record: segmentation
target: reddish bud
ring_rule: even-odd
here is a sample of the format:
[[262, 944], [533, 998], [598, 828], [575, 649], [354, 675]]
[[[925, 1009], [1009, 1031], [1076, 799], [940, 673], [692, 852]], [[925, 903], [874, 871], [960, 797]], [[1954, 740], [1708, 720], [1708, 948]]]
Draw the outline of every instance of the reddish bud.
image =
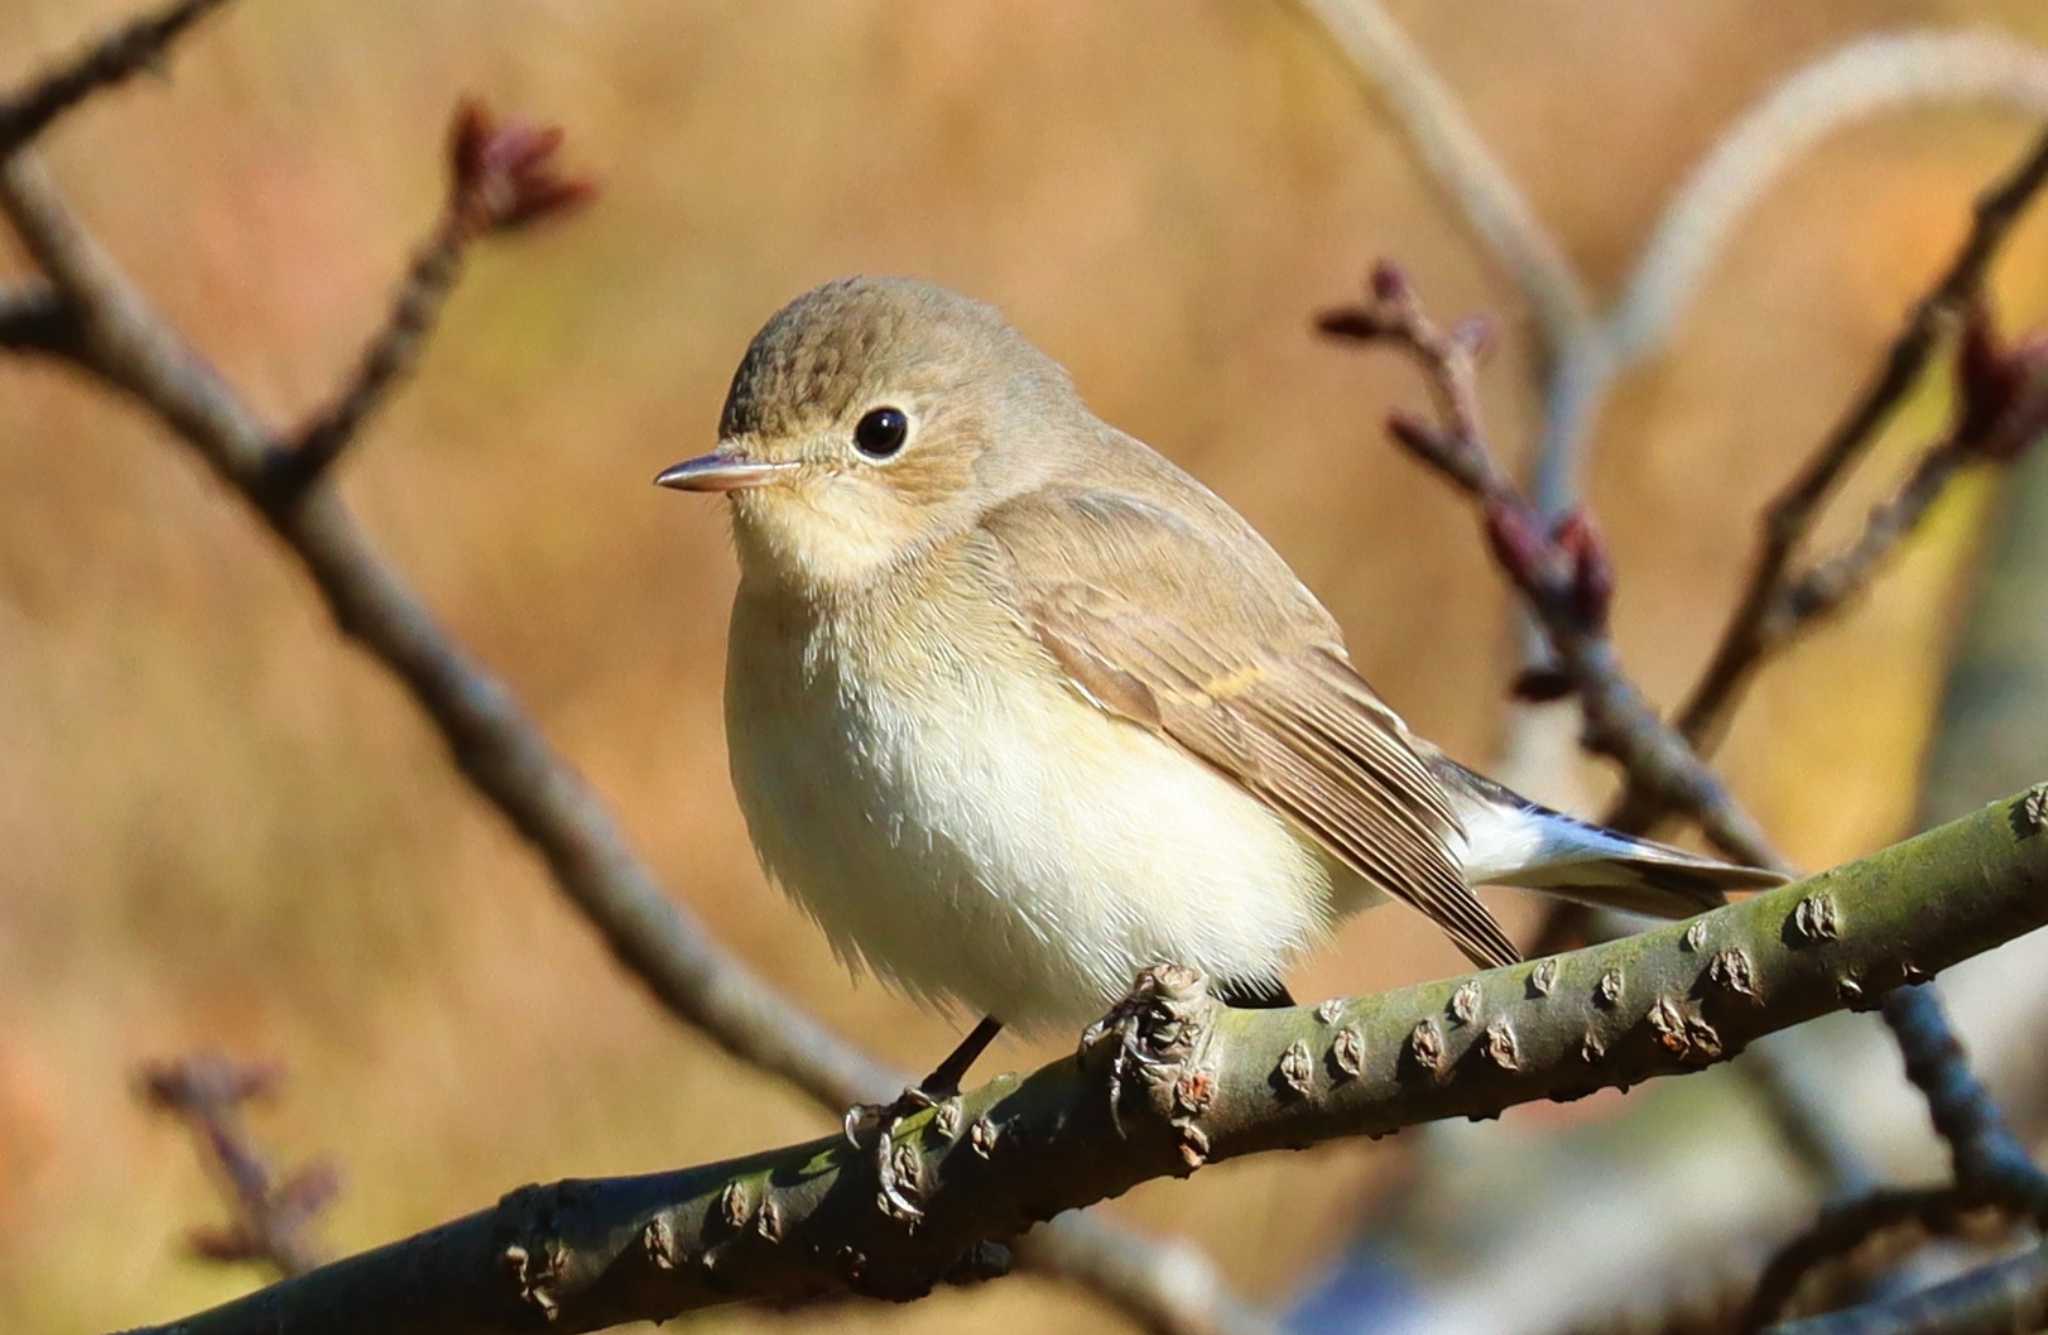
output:
[[2013, 346], [2006, 360], [2013, 373], [2012, 390], [2001, 414], [1982, 437], [1961, 438], [1966, 447], [1987, 458], [2008, 463], [2015, 461], [2048, 431], [2048, 337], [2036, 332]]
[[1606, 625], [1615, 585], [1613, 565], [1597, 529], [1590, 517], [1581, 507], [1564, 515], [1552, 529], [1552, 541], [1570, 564], [1570, 594], [1573, 613], [1587, 630], [1603, 630]]
[[564, 137], [561, 128], [533, 126], [520, 122], [512, 122], [485, 140], [483, 159], [486, 169], [515, 175], [531, 171], [558, 148]]
[[452, 209], [465, 230], [475, 233], [519, 227], [578, 208], [595, 195], [591, 182], [554, 175], [554, 156], [564, 138], [562, 129], [512, 121], [499, 123], [479, 101], [466, 98], [458, 107], [451, 122], [449, 155]]
[[451, 175], [458, 181], [471, 180], [481, 173], [485, 146], [492, 132], [490, 118], [480, 101], [466, 97], [459, 103], [452, 119], [449, 140], [449, 156]]
[[1991, 433], [2009, 405], [2014, 389], [2014, 368], [1984, 302], [1972, 301], [1965, 312], [1963, 328], [1958, 343], [1955, 368], [1958, 419], [1953, 432], [1959, 443], [1981, 441]]
[[1404, 302], [1412, 298], [1413, 290], [1405, 272], [1392, 261], [1383, 259], [1376, 263], [1370, 274], [1369, 289], [1375, 299], [1384, 303]]
[[1989, 459], [2012, 461], [2048, 428], [2048, 335], [2037, 332], [2009, 344], [2000, 339], [1988, 307], [1979, 299], [1968, 306], [1956, 356], [1957, 410], [1951, 438], [1959, 448]]
[[1533, 594], [1545, 593], [1553, 568], [1553, 551], [1551, 542], [1535, 512], [1519, 498], [1495, 497], [1484, 503], [1483, 512], [1485, 532], [1495, 559], [1520, 587]]

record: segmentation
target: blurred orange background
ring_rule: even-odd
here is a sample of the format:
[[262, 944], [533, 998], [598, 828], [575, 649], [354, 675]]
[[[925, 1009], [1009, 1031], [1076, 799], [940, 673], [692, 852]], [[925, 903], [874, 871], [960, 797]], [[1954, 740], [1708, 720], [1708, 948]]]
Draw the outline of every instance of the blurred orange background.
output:
[[[657, 468], [708, 446], [731, 368], [761, 320], [798, 290], [847, 271], [920, 273], [996, 302], [1072, 370], [1097, 411], [1188, 466], [1251, 517], [1339, 616], [1367, 673], [1420, 730], [1482, 764], [1496, 743], [1513, 659], [1504, 594], [1462, 501], [1383, 442], [1386, 409], [1422, 400], [1406, 367], [1315, 339], [1310, 314], [1351, 296], [1373, 258], [1398, 258], [1440, 316], [1492, 310], [1506, 323], [1485, 387], [1497, 447], [1521, 457], [1537, 423], [1525, 303], [1466, 235], [1360, 80], [1313, 23], [1287, 3], [569, 3], [565, 0], [269, 0], [232, 6], [177, 49], [171, 75], [95, 100], [48, 136], [52, 168], [108, 245], [255, 404], [282, 424], [318, 406], [351, 364], [440, 197], [443, 125], [459, 93], [569, 127], [568, 159], [603, 182], [599, 204], [570, 223], [480, 248], [417, 377], [346, 461], [342, 486], [376, 538], [606, 796], [672, 888], [736, 951], [852, 1038], [905, 1067], [929, 1065], [961, 1027], [848, 978], [755, 867], [726, 780], [719, 698], [732, 562], [720, 513], [648, 486]], [[470, 1210], [525, 1181], [673, 1167], [823, 1133], [825, 1114], [671, 1022], [614, 964], [380, 669], [337, 639], [298, 570], [189, 454], [136, 412], [51, 366], [1, 362], [0, 393], [0, 1233], [0, 1323], [17, 1330], [98, 1329], [176, 1316], [260, 1282], [261, 1272], [190, 1259], [183, 1232], [223, 1213], [184, 1136], [131, 1097], [136, 1064], [203, 1045], [289, 1061], [292, 1081], [257, 1130], [283, 1160], [331, 1154], [347, 1181], [321, 1238], [352, 1251]], [[1621, 568], [1618, 643], [1654, 700], [1674, 701], [1700, 663], [1747, 565], [1757, 509], [1817, 440], [1959, 237], [1967, 201], [2028, 139], [2023, 116], [1979, 109], [1902, 113], [1831, 138], [1743, 221], [1667, 354], [1627, 378], [1596, 433], [1591, 495]], [[1620, 0], [1445, 6], [1391, 5], [1598, 291], [1618, 283], [1684, 170], [1774, 81], [1850, 37], [1902, 24], [1982, 22], [2048, 42], [2048, 14], [2026, 1], [1732, 0], [1655, 8]], [[1825, 864], [1899, 833], [1983, 492], [1975, 481], [1944, 505], [1874, 596], [1767, 675], [1722, 751], [1728, 774], [1798, 861]], [[1277, 1299], [1331, 1252], [1401, 1155], [1400, 1141], [1245, 1162], [1143, 1189], [1110, 1208], [1151, 1230], [1192, 1236], [1248, 1295]], [[852, 1327], [1121, 1329], [1123, 1319], [1059, 1285], [1025, 1277], [907, 1307], [834, 1310]], [[1459, 958], [1427, 925], [1391, 909], [1358, 922], [1293, 980], [1305, 999], [1451, 973]], [[15, 0], [0, 11], [0, 71], [12, 82], [131, 7], [111, 0]], [[1938, 376], [1917, 395], [1827, 532], [1847, 533], [1946, 411]], [[2048, 308], [2048, 231], [2029, 225], [1997, 270], [2008, 325]], [[1501, 1136], [1612, 1105], [1511, 1114]], [[1058, 1050], [1009, 1044], [984, 1067], [1033, 1065]], [[738, 1330], [788, 1319], [729, 1310], [704, 1323]], [[1503, 895], [1512, 929], [1528, 933], [1536, 909]], [[1556, 788], [1612, 786], [1592, 767]]]

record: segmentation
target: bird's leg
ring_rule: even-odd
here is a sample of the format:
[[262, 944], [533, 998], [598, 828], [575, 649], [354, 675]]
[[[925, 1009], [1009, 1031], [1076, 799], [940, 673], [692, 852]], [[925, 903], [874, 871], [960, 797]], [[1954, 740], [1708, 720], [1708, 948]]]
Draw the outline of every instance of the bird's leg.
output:
[[1002, 1029], [1002, 1022], [992, 1016], [984, 1018], [926, 1078], [905, 1090], [890, 1104], [855, 1104], [847, 1110], [843, 1122], [845, 1136], [854, 1149], [862, 1148], [860, 1133], [863, 1126], [876, 1125], [878, 1132], [873, 1152], [884, 1208], [904, 1219], [921, 1218], [922, 1210], [899, 1190], [893, 1157], [894, 1133], [903, 1120], [957, 1094], [963, 1077]]
[[1000, 1020], [990, 1016], [984, 1018], [918, 1086], [919, 1090], [937, 1100], [951, 1097], [959, 1093], [961, 1082], [973, 1064], [999, 1034], [1003, 1026]]

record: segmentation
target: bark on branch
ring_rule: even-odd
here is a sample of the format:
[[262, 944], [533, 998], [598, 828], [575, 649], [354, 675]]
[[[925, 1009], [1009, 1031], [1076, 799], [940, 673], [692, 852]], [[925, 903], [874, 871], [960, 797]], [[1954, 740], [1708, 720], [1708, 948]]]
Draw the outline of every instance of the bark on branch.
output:
[[1214, 1003], [1198, 975], [1168, 965], [1151, 971], [1072, 1057], [1021, 1079], [1008, 1075], [906, 1123], [897, 1137], [897, 1174], [920, 1194], [926, 1217], [909, 1229], [879, 1207], [867, 1159], [834, 1138], [671, 1173], [520, 1188], [493, 1208], [267, 1289], [162, 1330], [192, 1335], [359, 1330], [470, 1332], [594, 1329], [744, 1298], [790, 1299], [843, 1290], [905, 1298], [989, 1260], [989, 1248], [1051, 1216], [1217, 1160], [1459, 1116], [1483, 1118], [1536, 1098], [1564, 1099], [1722, 1062], [1756, 1038], [1833, 1010], [1874, 1005], [1881, 994], [2048, 923], [2048, 784], [2042, 784], [1905, 844], [1686, 923], [1524, 965], [1310, 1008], [1239, 1012]]

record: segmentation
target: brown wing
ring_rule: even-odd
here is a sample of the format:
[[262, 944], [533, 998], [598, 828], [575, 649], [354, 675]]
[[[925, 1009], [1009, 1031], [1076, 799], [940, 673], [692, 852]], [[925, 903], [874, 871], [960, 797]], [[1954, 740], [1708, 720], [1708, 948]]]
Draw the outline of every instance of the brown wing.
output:
[[[1417, 752], [1400, 722], [1350, 666], [1330, 617], [1243, 520], [1191, 480], [1176, 473], [1144, 481], [1192, 489], [1165, 502], [1105, 491], [1041, 491], [999, 507], [982, 524], [1009, 576], [1018, 614], [1079, 690], [1103, 709], [1152, 730], [1202, 760], [1284, 815], [1371, 885], [1421, 910], [1447, 932], [1468, 957], [1485, 968], [1516, 962], [1519, 954], [1459, 874], [1451, 849], [1459, 828], [1442, 786]], [[1207, 538], [1183, 515], [1200, 512]]]

